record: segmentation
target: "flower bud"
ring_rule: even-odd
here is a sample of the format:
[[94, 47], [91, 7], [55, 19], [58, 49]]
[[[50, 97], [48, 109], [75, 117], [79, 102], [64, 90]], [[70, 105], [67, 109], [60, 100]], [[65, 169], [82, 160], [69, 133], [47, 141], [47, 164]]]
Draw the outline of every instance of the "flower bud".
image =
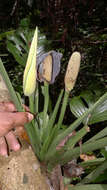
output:
[[70, 92], [73, 88], [75, 84], [78, 74], [80, 66], [80, 64], [81, 56], [79, 52], [74, 52], [71, 56], [68, 64], [66, 73], [65, 78], [65, 90], [68, 92]]
[[37, 43], [38, 31], [37, 26], [36, 28], [33, 39], [32, 40], [31, 46], [30, 48], [28, 57], [26, 65], [24, 72], [23, 83], [23, 87], [24, 93], [26, 96], [30, 96], [34, 91], [36, 86], [36, 79], [37, 75], [36, 70], [36, 61], [37, 47]]

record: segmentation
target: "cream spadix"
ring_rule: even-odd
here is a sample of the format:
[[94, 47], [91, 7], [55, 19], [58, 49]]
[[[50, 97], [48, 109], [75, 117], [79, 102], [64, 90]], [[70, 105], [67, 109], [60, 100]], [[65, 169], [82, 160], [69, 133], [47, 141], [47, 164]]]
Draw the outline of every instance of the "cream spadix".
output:
[[38, 32], [38, 28], [36, 26], [36, 30], [35, 30], [31, 45], [28, 56], [26, 66], [24, 71], [23, 82], [23, 89], [25, 96], [29, 96], [34, 92], [36, 85], [37, 72], [36, 69], [36, 62], [37, 46]]
[[52, 81], [51, 80], [52, 74], [52, 57], [53, 56], [49, 55], [46, 57], [45, 58], [43, 62], [43, 76], [42, 77], [48, 82]]
[[67, 69], [65, 76], [65, 90], [68, 92], [70, 92], [73, 88], [75, 84], [78, 74], [80, 66], [81, 56], [79, 52], [74, 52], [71, 56], [68, 64]]

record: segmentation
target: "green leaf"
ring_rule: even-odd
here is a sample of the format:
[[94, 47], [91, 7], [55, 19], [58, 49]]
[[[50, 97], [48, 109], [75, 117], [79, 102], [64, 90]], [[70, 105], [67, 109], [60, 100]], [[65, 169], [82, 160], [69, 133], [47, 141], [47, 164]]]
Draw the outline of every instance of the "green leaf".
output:
[[[39, 112], [38, 114], [38, 118], [39, 126], [41, 129], [43, 125], [43, 121], [44, 113], [43, 112]], [[46, 125], [47, 123], [48, 125], [49, 118], [48, 113], [45, 118]]]
[[[21, 54], [22, 54], [19, 49], [14, 46], [14, 44], [9, 41], [7, 43], [7, 47], [10, 53], [11, 52], [12, 53], [17, 62], [21, 64], [23, 66], [24, 66], [26, 61]], [[27, 58], [27, 53], [26, 56], [25, 58]]]
[[82, 179], [80, 183], [83, 184], [89, 183], [94, 181], [98, 176], [106, 170], [107, 170], [107, 160], [104, 161], [104, 162], [93, 171], [88, 175], [84, 178]]
[[24, 36], [24, 40], [22, 37], [25, 35], [23, 33], [23, 36], [21, 31], [17, 31], [19, 32], [16, 32], [14, 36], [9, 36], [7, 37], [9, 41], [11, 41], [16, 47], [16, 48], [20, 50], [21, 54], [23, 53], [22, 50], [24, 50], [28, 53], [29, 48], [28, 47], [27, 40]]
[[[101, 140], [96, 140], [96, 142], [87, 143], [82, 145], [82, 153], [87, 153], [88, 151], [92, 151], [97, 150], [106, 146], [107, 144], [107, 140], [106, 142], [107, 138], [106, 136], [105, 138], [99, 139]], [[70, 159], [75, 157], [76, 159], [80, 154], [80, 147], [78, 147], [74, 148], [72, 151], [72, 149], [70, 150], [69, 148], [69, 152], [68, 150], [63, 157], [64, 163], [66, 160], [66, 162], [70, 160]]]
[[9, 91], [10, 96], [18, 111], [22, 111], [23, 110], [22, 105], [19, 100], [13, 87], [7, 73], [4, 66], [2, 61], [0, 57], [0, 72], [7, 87]]
[[106, 190], [107, 189], [107, 185], [105, 184], [93, 184], [95, 185], [91, 184], [89, 185], [80, 185], [72, 186], [72, 188], [69, 184], [68, 189], [69, 190]]
[[[94, 112], [92, 111], [98, 107], [96, 106], [99, 106], [104, 101], [107, 99], [107, 93], [106, 93], [101, 97], [100, 98], [93, 106], [92, 106], [80, 117], [63, 132], [62, 133], [57, 135], [49, 148], [49, 149], [46, 155], [46, 160], [47, 160], [53, 157], [57, 151], [56, 152], [56, 147], [61, 141], [62, 140], [70, 133], [78, 127], [84, 119], [85, 118], [92, 112]], [[103, 143], [106, 145], [106, 142]], [[70, 155], [68, 152], [68, 156]], [[100, 145], [103, 146], [103, 145], [104, 144]], [[74, 148], [73, 152], [75, 150]], [[94, 144], [96, 145], [95, 142]]]
[[[24, 28], [20, 28], [18, 29], [13, 33], [14, 32], [10, 33], [7, 33], [7, 40], [6, 44], [7, 42], [7, 47], [9, 52], [12, 53], [12, 54], [18, 63], [24, 66], [25, 66], [27, 58], [27, 57], [30, 47], [34, 32], [35, 31], [28, 28], [22, 29]], [[49, 43], [46, 38], [46, 36], [39, 31], [38, 34], [38, 43], [37, 52], [37, 56], [39, 56], [45, 53], [45, 51], [49, 49], [49, 45], [48, 45]]]
[[85, 161], [78, 164], [82, 167], [85, 168], [92, 166], [100, 165], [103, 161], [104, 163], [105, 158], [95, 158], [97, 159], [89, 160]]
[[66, 150], [67, 148], [68, 150], [73, 148], [78, 141], [79, 143], [79, 139], [80, 141], [89, 131], [88, 126], [84, 126], [84, 127], [80, 129], [80, 130], [76, 132], [76, 135], [72, 136], [68, 141], [66, 145], [64, 146]]
[[[70, 107], [71, 111], [77, 118], [81, 116], [88, 108], [92, 107], [92, 106], [98, 99], [101, 95], [101, 94], [100, 90], [96, 90], [95, 92], [94, 90], [94, 94], [92, 91], [86, 91], [82, 92], [79, 96], [75, 97], [70, 100]], [[87, 123], [88, 125], [103, 121], [107, 120], [107, 99], [105, 100], [93, 111], [89, 117], [84, 119], [83, 123]]]
[[70, 107], [71, 111], [77, 118], [81, 116], [88, 108], [86, 107], [85, 106], [83, 102], [80, 97], [75, 97], [71, 99], [70, 102]]
[[106, 182], [107, 180], [107, 170], [105, 171], [100, 175], [99, 174], [99, 178], [98, 176], [94, 181], [94, 183]]
[[0, 40], [2, 40], [2, 39], [7, 37], [9, 35], [14, 35], [15, 30], [9, 30], [11, 31], [4, 32], [0, 34]]
[[46, 132], [47, 135], [45, 139], [44, 138], [43, 146], [41, 150], [40, 156], [41, 154], [41, 158], [42, 160], [45, 155], [49, 145], [51, 144], [52, 140], [53, 140], [54, 132], [56, 128], [54, 125], [54, 121], [55, 122], [59, 107], [62, 97], [63, 93], [63, 90], [61, 90], [61, 91], [56, 104], [53, 112], [48, 122], [47, 127], [47, 132], [46, 130], [47, 134]]
[[105, 158], [106, 160], [107, 158], [107, 145], [104, 150], [103, 148], [101, 151], [101, 153]]
[[98, 133], [88, 140], [86, 143], [93, 141], [94, 141], [103, 137], [107, 136], [107, 127], [106, 127], [103, 129]]

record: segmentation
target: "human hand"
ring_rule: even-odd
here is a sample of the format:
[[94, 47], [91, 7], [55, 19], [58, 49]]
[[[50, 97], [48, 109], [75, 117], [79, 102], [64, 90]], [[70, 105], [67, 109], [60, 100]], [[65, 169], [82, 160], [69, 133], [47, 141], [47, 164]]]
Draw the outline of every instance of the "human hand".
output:
[[5, 156], [8, 155], [8, 149], [16, 151], [20, 149], [20, 144], [17, 139], [12, 129], [16, 128], [17, 129], [21, 129], [26, 123], [31, 121], [33, 119], [33, 115], [28, 112], [16, 112], [16, 109], [13, 103], [9, 102], [1, 102], [0, 105], [0, 154]]

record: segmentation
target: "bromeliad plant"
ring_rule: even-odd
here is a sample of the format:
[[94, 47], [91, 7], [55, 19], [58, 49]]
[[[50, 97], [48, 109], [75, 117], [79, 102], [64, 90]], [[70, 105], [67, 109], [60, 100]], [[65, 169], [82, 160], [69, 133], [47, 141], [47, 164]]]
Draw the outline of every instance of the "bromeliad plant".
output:
[[[90, 141], [83, 143], [81, 150], [79, 146], [75, 146], [89, 131], [89, 127], [87, 122], [90, 115], [92, 113], [107, 100], [107, 93], [105, 93], [94, 103], [81, 114], [78, 117], [71, 125], [63, 127], [63, 121], [65, 114], [66, 108], [69, 101], [69, 96], [71, 91], [74, 87], [79, 70], [81, 57], [79, 52], [74, 52], [70, 58], [65, 76], [65, 89], [61, 91], [57, 99], [56, 104], [52, 112], [49, 115], [49, 84], [53, 83], [60, 70], [60, 60], [62, 55], [54, 51], [51, 51], [37, 58], [36, 60], [38, 32], [38, 29], [36, 28], [33, 39], [31, 45], [27, 61], [24, 73], [23, 82], [23, 90], [26, 97], [27, 95], [29, 99], [29, 103], [30, 111], [36, 116], [34, 120], [30, 123], [25, 125], [25, 128], [29, 136], [30, 142], [35, 153], [40, 161], [41, 162], [45, 163], [47, 169], [51, 170], [57, 165], [64, 165], [70, 161], [74, 158], [79, 158], [81, 151], [84, 153], [105, 147], [107, 144], [107, 130], [105, 136], [100, 133], [98, 137]], [[19, 94], [15, 92], [12, 86], [1, 60], [0, 61], [0, 71], [2, 75], [9, 90], [12, 99], [18, 111], [24, 111], [22, 105], [21, 98]], [[44, 83], [44, 88], [42, 87], [44, 99], [43, 111], [39, 111], [39, 105], [40, 101], [39, 90], [40, 82]], [[81, 129], [75, 133], [77, 134], [73, 136], [73, 131], [77, 129], [80, 125], [81, 123]], [[83, 128], [82, 126], [83, 121]]]

